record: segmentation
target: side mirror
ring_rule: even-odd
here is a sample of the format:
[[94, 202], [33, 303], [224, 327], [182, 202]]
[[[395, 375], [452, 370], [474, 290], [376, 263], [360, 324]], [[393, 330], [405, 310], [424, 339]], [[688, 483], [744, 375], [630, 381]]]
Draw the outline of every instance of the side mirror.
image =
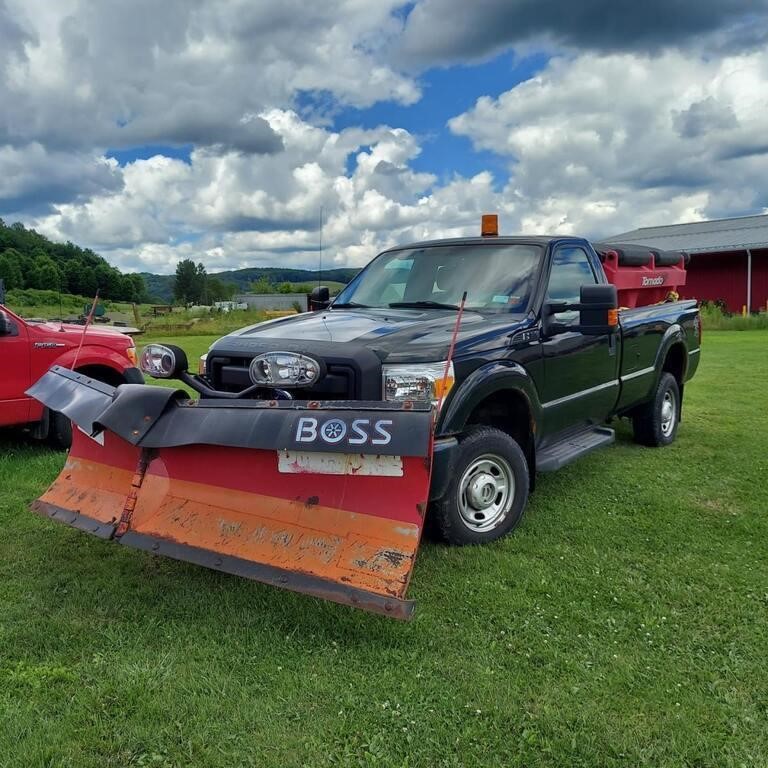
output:
[[12, 335], [13, 331], [13, 325], [7, 313], [1, 310], [0, 311], [0, 336], [7, 336]]
[[585, 335], [603, 335], [613, 333], [618, 326], [618, 317], [617, 312], [618, 302], [616, 286], [611, 284], [602, 284], [598, 285], [583, 285], [580, 290], [579, 323], [579, 331]]
[[188, 369], [188, 362], [185, 352], [179, 347], [172, 345], [150, 344], [143, 349], [139, 366], [142, 372], [154, 378], [179, 378], [181, 374], [186, 373]]
[[330, 294], [327, 286], [318, 286], [313, 288], [309, 297], [309, 309], [313, 311], [326, 309], [330, 303]]
[[[618, 325], [618, 302], [616, 285], [607, 284], [591, 284], [580, 286], [580, 303], [573, 304], [560, 300], [546, 302], [542, 309], [542, 330], [545, 337], [565, 332], [577, 332], [587, 335], [606, 335], [614, 332]], [[579, 324], [575, 325], [557, 322], [556, 315], [561, 313], [579, 311]]]

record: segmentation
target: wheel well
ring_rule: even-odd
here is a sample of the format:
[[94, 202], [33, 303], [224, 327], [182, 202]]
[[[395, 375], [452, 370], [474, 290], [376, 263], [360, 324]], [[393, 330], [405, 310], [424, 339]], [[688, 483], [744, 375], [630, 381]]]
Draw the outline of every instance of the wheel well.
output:
[[125, 383], [125, 379], [123, 375], [114, 369], [104, 365], [90, 365], [79, 367], [76, 372], [102, 382], [111, 386], [117, 386]]
[[679, 387], [682, 387], [684, 378], [686, 361], [685, 356], [685, 350], [682, 344], [674, 344], [667, 353], [662, 367], [662, 371], [671, 373], [675, 378]]
[[535, 446], [534, 442], [530, 408], [527, 399], [520, 393], [510, 390], [501, 390], [492, 394], [479, 403], [473, 410], [467, 420], [467, 426], [474, 425], [482, 425], [494, 427], [507, 433], [520, 445], [526, 457], [530, 472], [530, 486], [533, 491], [535, 475]]

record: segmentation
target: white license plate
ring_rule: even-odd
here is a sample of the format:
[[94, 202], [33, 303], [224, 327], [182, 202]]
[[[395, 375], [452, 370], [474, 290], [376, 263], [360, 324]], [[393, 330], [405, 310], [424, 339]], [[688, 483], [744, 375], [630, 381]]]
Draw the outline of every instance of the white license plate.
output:
[[385, 477], [403, 477], [403, 465], [401, 456], [333, 453], [329, 452], [301, 452], [284, 450], [278, 452], [278, 469], [280, 473], [291, 474], [301, 474], [308, 473], [328, 475], [376, 476]]

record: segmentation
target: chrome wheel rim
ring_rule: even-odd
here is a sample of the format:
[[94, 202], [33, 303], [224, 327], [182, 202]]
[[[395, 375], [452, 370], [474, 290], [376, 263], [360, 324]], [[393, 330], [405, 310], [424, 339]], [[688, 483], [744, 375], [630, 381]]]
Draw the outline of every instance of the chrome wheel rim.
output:
[[475, 532], [484, 532], [494, 529], [505, 519], [514, 498], [515, 490], [514, 475], [507, 461], [497, 455], [485, 454], [473, 460], [463, 474], [459, 483], [458, 504], [461, 520], [467, 528]]
[[676, 420], [676, 410], [675, 397], [671, 391], [667, 391], [664, 396], [661, 409], [661, 430], [663, 435], [667, 437], [671, 434], [674, 428]]

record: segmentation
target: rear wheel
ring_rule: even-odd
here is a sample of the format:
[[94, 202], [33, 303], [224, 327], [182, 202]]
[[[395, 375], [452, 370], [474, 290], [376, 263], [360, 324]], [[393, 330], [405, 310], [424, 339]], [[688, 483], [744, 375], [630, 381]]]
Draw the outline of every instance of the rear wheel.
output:
[[49, 431], [48, 438], [51, 445], [58, 448], [67, 450], [71, 445], [72, 439], [72, 422], [63, 414], [55, 411], [50, 413]]
[[639, 408], [633, 416], [633, 428], [635, 441], [645, 446], [656, 447], [667, 445], [673, 442], [676, 436], [680, 420], [681, 404], [680, 392], [676, 379], [672, 374], [666, 372], [661, 375], [652, 400]]
[[491, 427], [479, 427], [472, 430], [460, 441], [452, 478], [443, 498], [434, 503], [430, 512], [432, 527], [445, 542], [456, 545], [489, 543], [510, 533], [521, 520], [529, 493], [529, 472], [524, 453], [516, 441], [505, 432]]

